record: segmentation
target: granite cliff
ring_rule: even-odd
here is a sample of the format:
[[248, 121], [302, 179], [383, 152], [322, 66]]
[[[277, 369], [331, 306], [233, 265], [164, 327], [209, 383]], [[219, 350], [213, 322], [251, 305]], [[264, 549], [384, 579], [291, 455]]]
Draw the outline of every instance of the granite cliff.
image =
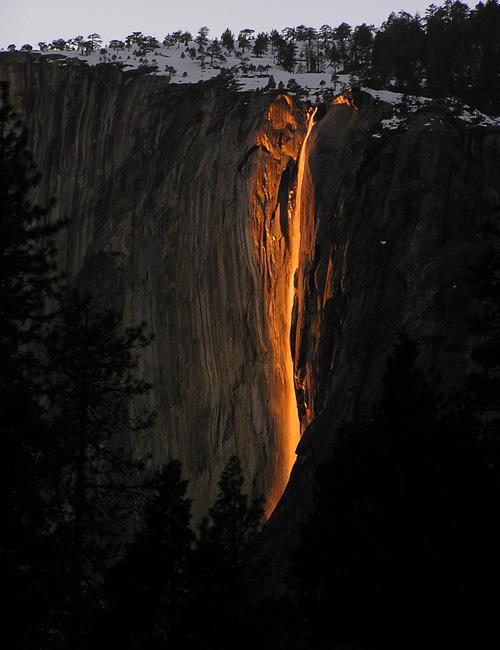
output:
[[[420, 344], [419, 364], [435, 384], [437, 393], [445, 399], [463, 387], [464, 374], [471, 368], [470, 351], [473, 344], [469, 322], [475, 307], [470, 277], [489, 243], [500, 214], [500, 128], [467, 123], [443, 102], [432, 102], [417, 111], [408, 113], [396, 129], [391, 108], [383, 102], [378, 103], [362, 92], [347, 102], [334, 107], [314, 126], [306, 148], [305, 201], [299, 218], [302, 232], [292, 336], [295, 375], [302, 433], [295, 464], [286, 491], [267, 527], [270, 564], [275, 565], [275, 558], [286, 558], [300, 525], [310, 508], [316, 466], [331, 455], [336, 431], [345, 421], [368, 421], [381, 394], [381, 381], [387, 359], [402, 329]], [[278, 572], [283, 571], [286, 560], [278, 560]]]
[[180, 88], [166, 85], [164, 78], [122, 73], [111, 65], [92, 70], [78, 64], [67, 65], [18, 54], [2, 58], [1, 77], [10, 83], [12, 103], [29, 130], [31, 150], [43, 177], [35, 199], [41, 203], [56, 199], [52, 217], [69, 219], [58, 245], [60, 264], [70, 280], [122, 311], [125, 325], [145, 321], [156, 338], [142, 361], [144, 373], [154, 385], [150, 405], [159, 410], [155, 428], [136, 444], [138, 453], [150, 452], [156, 465], [171, 457], [180, 458], [190, 479], [196, 514], [205, 512], [215, 494], [221, 470], [232, 454], [240, 455], [252, 491], [265, 494], [267, 510], [271, 512], [287, 481], [298, 436], [298, 421], [295, 413], [296, 440], [290, 440], [290, 412], [284, 405], [295, 404], [289, 341], [290, 320], [291, 252], [295, 241], [293, 216], [288, 204], [293, 164], [304, 136], [304, 114], [284, 95], [254, 97], [227, 90], [225, 83], [213, 82]]
[[307, 132], [307, 111], [287, 95], [236, 93], [219, 80], [180, 88], [152, 76], [126, 74], [106, 65], [90, 70], [79, 64], [53, 63], [19, 53], [0, 58], [0, 78], [9, 80], [13, 104], [28, 127], [35, 161], [44, 175], [37, 200], [58, 199], [53, 218], [68, 217], [68, 225], [59, 244], [61, 263], [72, 281], [93, 290], [122, 311], [125, 324], [145, 320], [155, 334], [154, 344], [143, 360], [144, 371], [155, 385], [152, 402], [160, 407], [156, 428], [137, 445], [151, 452], [156, 464], [172, 456], [182, 459], [199, 515], [214, 496], [217, 478], [230, 455], [238, 453], [255, 492], [264, 492], [270, 513], [287, 483], [298, 435], [297, 402], [302, 434], [290, 482], [267, 527], [271, 555], [291, 546], [298, 524], [308, 513], [314, 469], [331, 451], [337, 426], [354, 415], [367, 419], [377, 398], [386, 358], [402, 326], [421, 343], [420, 361], [448, 391], [460, 386], [471, 343], [467, 320], [472, 305], [467, 275], [485, 247], [486, 223], [500, 216], [500, 129], [468, 124], [439, 102], [407, 115], [400, 128], [381, 128], [392, 115], [392, 107], [361, 92], [317, 115], [303, 151], [303, 168], [296, 164]]

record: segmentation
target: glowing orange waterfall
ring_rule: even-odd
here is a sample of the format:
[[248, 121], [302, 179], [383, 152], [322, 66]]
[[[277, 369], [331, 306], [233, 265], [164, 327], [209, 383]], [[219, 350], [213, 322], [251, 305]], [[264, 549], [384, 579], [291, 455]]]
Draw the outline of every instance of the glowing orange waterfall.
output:
[[[281, 95], [269, 106], [265, 120], [256, 135], [255, 145], [252, 149], [253, 157], [247, 168], [252, 245], [258, 270], [256, 279], [263, 291], [264, 302], [258, 306], [262, 327], [260, 343], [263, 351], [262, 361], [266, 379], [262, 394], [267, 399], [262, 410], [261, 425], [272, 455], [265, 457], [268, 468], [264, 493], [266, 517], [271, 514], [286, 488], [296, 456], [295, 452], [300, 436], [300, 427], [290, 341], [293, 307], [295, 294], [294, 277], [298, 266], [302, 219], [309, 216], [312, 199], [308, 181], [306, 148], [313, 125], [314, 111], [310, 111], [304, 138], [303, 114], [287, 95]], [[287, 203], [283, 181], [290, 178], [284, 174], [293, 158], [297, 160], [297, 180], [294, 190], [289, 190]], [[261, 403], [256, 390], [252, 410], [258, 421]]]
[[[301, 230], [301, 211], [303, 207], [303, 190], [304, 174], [307, 158], [306, 154], [308, 140], [314, 125], [314, 117], [317, 109], [315, 108], [309, 113], [306, 133], [299, 156], [296, 191], [295, 209], [290, 213], [291, 223], [291, 235], [290, 239], [291, 255], [287, 311], [288, 317], [287, 330], [290, 334], [292, 322], [292, 313], [295, 293], [294, 282], [295, 273], [298, 267]], [[300, 438], [300, 427], [295, 390], [293, 362], [289, 333], [288, 335], [289, 346], [286, 364], [286, 375], [289, 388], [287, 392], [288, 400], [286, 406], [287, 435], [284, 440], [285, 446], [283, 450], [284, 464], [287, 481], [297, 456], [295, 452]]]

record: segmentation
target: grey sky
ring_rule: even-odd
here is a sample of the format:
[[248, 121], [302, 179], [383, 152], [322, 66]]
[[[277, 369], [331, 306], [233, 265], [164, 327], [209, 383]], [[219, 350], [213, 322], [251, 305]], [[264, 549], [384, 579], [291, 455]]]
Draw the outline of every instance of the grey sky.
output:
[[[378, 25], [393, 11], [406, 10], [412, 13], [419, 11], [423, 13], [432, 0], [286, 0], [282, 2], [267, 0], [32, 0], [0, 0], [0, 48], [12, 42], [19, 46], [26, 42], [34, 45], [41, 40], [49, 41], [59, 37], [67, 38], [79, 34], [86, 35], [97, 30], [105, 40], [123, 37], [132, 31], [138, 30], [162, 39], [166, 33], [180, 28], [195, 32], [202, 25], [209, 26], [212, 36], [218, 36], [227, 25], [234, 31], [247, 27], [260, 30], [305, 24], [317, 27], [326, 23], [334, 26], [345, 20], [353, 25], [365, 22]], [[476, 2], [467, 2], [471, 6], [475, 6]]]

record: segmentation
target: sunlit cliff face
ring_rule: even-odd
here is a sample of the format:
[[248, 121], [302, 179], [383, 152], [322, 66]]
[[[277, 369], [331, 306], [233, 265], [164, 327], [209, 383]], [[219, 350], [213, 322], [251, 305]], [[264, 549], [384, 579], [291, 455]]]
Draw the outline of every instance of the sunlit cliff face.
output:
[[[321, 342], [324, 338], [323, 329], [326, 322], [327, 304], [333, 296], [333, 278], [336, 273], [344, 273], [350, 243], [346, 242], [342, 255], [324, 254], [319, 263], [317, 255], [320, 223], [317, 213], [317, 204], [323, 199], [317, 185], [318, 173], [318, 160], [322, 160], [325, 133], [331, 138], [338, 126], [352, 119], [358, 110], [350, 97], [343, 94], [335, 98], [314, 130], [308, 130], [308, 136], [301, 154], [303, 162], [300, 169], [300, 197], [297, 201], [297, 220], [300, 224], [300, 241], [299, 260], [296, 277], [296, 302], [294, 312], [296, 316], [293, 331], [294, 364], [295, 382], [302, 434], [321, 412], [323, 399], [318, 388], [318, 377], [325, 371], [321, 369], [323, 361]], [[322, 290], [318, 290], [318, 286], [325, 286]]]
[[350, 105], [349, 101], [345, 95], [339, 95], [332, 101], [332, 105]]
[[[236, 453], [249, 480], [248, 492], [265, 495], [268, 515], [273, 509], [287, 483], [298, 437], [298, 423], [290, 353], [290, 318], [298, 240], [296, 218], [293, 211], [296, 163], [304, 140], [306, 128], [304, 112], [287, 96], [239, 95], [232, 101], [214, 88], [165, 89], [161, 79], [143, 75], [126, 85], [118, 72], [103, 83], [101, 72], [35, 63], [30, 59], [21, 65], [12, 59], [8, 75], [18, 111], [26, 119], [37, 166], [46, 170], [36, 198], [44, 203], [54, 194], [58, 199], [53, 219], [71, 214], [60, 248], [60, 260], [69, 280], [98, 290], [106, 301], [122, 310], [125, 325], [145, 320], [156, 334], [154, 344], [141, 356], [139, 371], [152, 380], [154, 387], [147, 406], [160, 412], [153, 428], [134, 442], [136, 455], [149, 455], [157, 465], [177, 457], [185, 468], [195, 520], [201, 519], [215, 499], [220, 474], [230, 457]], [[58, 105], [75, 108], [59, 114]]]
[[[266, 515], [270, 514], [283, 493], [296, 458], [296, 450], [301, 431], [310, 423], [314, 415], [313, 392], [310, 385], [311, 374], [300, 367], [299, 359], [292, 359], [292, 347], [298, 351], [305, 337], [313, 348], [320, 333], [310, 329], [303, 312], [309, 298], [308, 267], [315, 244], [316, 230], [314, 203], [314, 189], [308, 160], [316, 145], [316, 136], [313, 130], [317, 108], [310, 109], [306, 116], [297, 111], [289, 97], [281, 95], [268, 109], [265, 122], [256, 135], [257, 157], [252, 159], [249, 195], [253, 196], [251, 217], [254, 251], [258, 260], [262, 283], [264, 320], [262, 334], [264, 343], [267, 347], [267, 392], [261, 393], [269, 396], [270, 435], [274, 457], [269, 459], [266, 495]], [[335, 112], [355, 107], [347, 96], [341, 94], [332, 102]], [[300, 306], [294, 324], [292, 315], [295, 299]], [[294, 346], [290, 345], [293, 334]]]
[[[305, 186], [304, 181], [305, 172], [307, 165], [307, 146], [314, 123], [317, 107], [309, 111], [307, 118], [307, 129], [298, 161], [295, 203], [290, 211], [292, 224], [291, 266], [293, 270], [292, 279], [289, 285], [288, 307], [289, 321], [287, 331], [291, 332], [293, 306], [296, 292], [294, 280], [299, 264], [299, 256], [302, 226], [301, 216], [303, 211], [312, 211], [311, 196], [308, 192], [309, 186]], [[300, 423], [297, 406], [296, 385], [294, 374], [292, 351], [290, 347], [288, 375], [289, 382], [294, 388], [293, 400], [287, 405], [289, 421], [289, 434], [285, 451], [290, 474], [295, 458], [295, 452], [300, 436]]]
[[[268, 387], [270, 419], [272, 423], [270, 435], [275, 437], [273, 458], [269, 459], [270, 479], [266, 495], [266, 515], [270, 514], [285, 489], [295, 457], [295, 452], [300, 430], [295, 392], [290, 344], [290, 332], [294, 293], [294, 275], [297, 268], [300, 232], [298, 216], [294, 211], [295, 200], [291, 189], [292, 179], [291, 171], [298, 157], [304, 138], [303, 116], [293, 105], [292, 100], [286, 96], [279, 96], [268, 109], [266, 119], [256, 137], [257, 159], [252, 162], [250, 181], [253, 185], [253, 200], [251, 210], [253, 245], [261, 276], [264, 297], [263, 342], [267, 350]], [[299, 168], [297, 188], [297, 197], [301, 196]]]
[[[308, 346], [314, 347], [319, 339], [319, 332], [310, 328], [306, 313], [310, 296], [309, 278], [310, 271], [310, 257], [315, 248], [317, 223], [315, 219], [314, 196], [314, 191], [309, 164], [311, 153], [316, 145], [316, 136], [313, 129], [316, 110], [309, 115], [307, 132], [302, 149], [299, 161], [295, 210], [295, 220], [300, 226], [300, 236], [296, 253], [296, 286], [294, 290], [294, 296], [297, 302], [296, 317], [293, 334], [294, 338], [293, 347], [295, 351], [294, 366], [294, 377], [300, 420], [300, 427], [303, 432], [313, 418], [314, 406], [308, 381], [310, 376], [305, 372], [299, 357], [301, 348], [306, 340]], [[348, 104], [348, 100], [343, 101], [343, 96], [339, 96], [335, 101], [337, 106]]]

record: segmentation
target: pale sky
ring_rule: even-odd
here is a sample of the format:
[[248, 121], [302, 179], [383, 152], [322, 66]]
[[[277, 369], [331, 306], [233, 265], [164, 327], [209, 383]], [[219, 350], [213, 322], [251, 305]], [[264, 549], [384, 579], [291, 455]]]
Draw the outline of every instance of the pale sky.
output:
[[[423, 13], [432, 0], [287, 0], [278, 2], [269, 0], [29, 0], [0, 0], [0, 48], [14, 42], [19, 47], [26, 42], [35, 46], [39, 41], [50, 41], [58, 37], [66, 38], [98, 32], [106, 42], [113, 38], [122, 38], [134, 30], [163, 39], [166, 33], [181, 29], [190, 30], [193, 34], [203, 25], [210, 27], [210, 37], [218, 36], [228, 26], [234, 31], [245, 28], [268, 31], [273, 28], [280, 29], [301, 24], [318, 27], [325, 23], [335, 26], [344, 21], [354, 25], [364, 22], [378, 25], [393, 11], [405, 10], [414, 13], [418, 11]], [[477, 2], [467, 2], [472, 8]]]

